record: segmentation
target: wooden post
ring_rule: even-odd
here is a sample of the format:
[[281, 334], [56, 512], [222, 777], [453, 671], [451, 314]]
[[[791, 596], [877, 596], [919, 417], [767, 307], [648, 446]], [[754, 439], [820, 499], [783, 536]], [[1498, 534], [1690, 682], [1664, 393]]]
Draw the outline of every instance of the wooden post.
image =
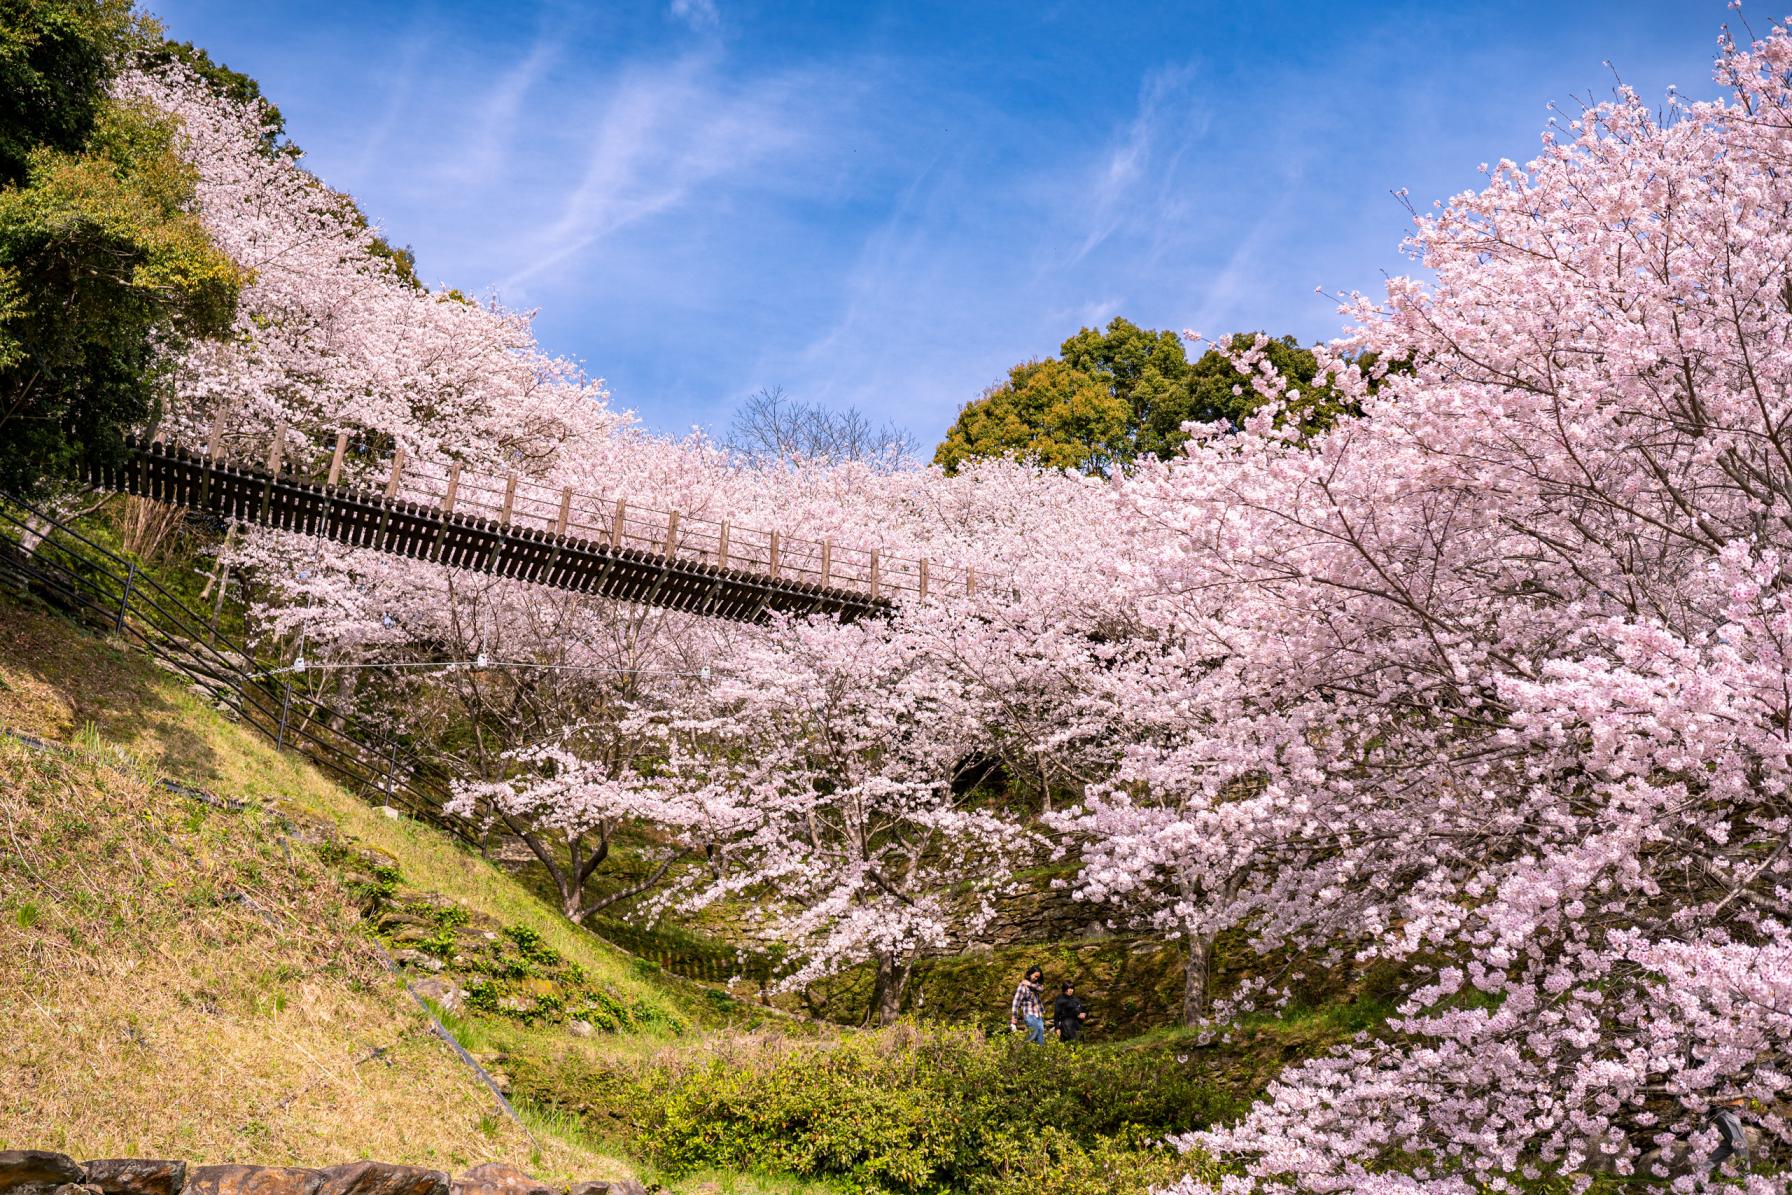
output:
[[555, 536], [563, 537], [566, 533], [569, 522], [571, 504], [573, 492], [570, 486], [562, 489], [557, 519], [554, 529]]
[[869, 595], [874, 601], [879, 595], [879, 583], [880, 579], [879, 568], [880, 563], [878, 550], [874, 548], [870, 552]]
[[455, 461], [451, 465], [441, 509], [444, 515], [452, 513], [455, 505], [462, 466], [461, 462]]
[[511, 522], [518, 479], [516, 472], [511, 472], [508, 476], [499, 518], [500, 524], [507, 527]]
[[717, 556], [717, 563], [719, 568], [724, 569], [728, 568], [730, 525], [727, 521], [723, 521], [720, 526]]
[[966, 592], [967, 596], [974, 596], [976, 591], [976, 579], [974, 567], [967, 567], [966, 576]]
[[340, 431], [337, 436], [328, 475], [327, 484], [333, 487], [338, 484], [345, 455], [349, 434], [345, 431]]
[[395, 446], [394, 457], [385, 492], [385, 499], [389, 502], [395, 499], [398, 491], [404, 460], [404, 450], [402, 444]]
[[222, 408], [215, 415], [209, 432], [207, 444], [207, 459], [214, 461], [219, 459], [221, 449], [225, 412]]
[[679, 513], [674, 511], [669, 514], [667, 535], [663, 554], [668, 558], [675, 558], [678, 540]]
[[833, 544], [831, 540], [824, 540], [822, 545], [821, 562], [821, 575], [820, 584], [823, 588], [830, 586]]
[[287, 427], [286, 422], [282, 421], [277, 424], [267, 463], [267, 469], [269, 473], [276, 476], [279, 474], [283, 456], [284, 443]]
[[919, 560], [919, 570], [918, 597], [924, 601], [927, 595], [929, 576], [929, 561], [926, 557]]
[[275, 483], [280, 471], [286, 430], [286, 423], [282, 420], [277, 426], [267, 462], [268, 480], [263, 483], [259, 519], [265, 523], [269, 517], [272, 506], [272, 495]]
[[771, 579], [779, 579], [779, 553], [780, 539], [778, 531], [771, 531], [768, 558], [768, 571]]
[[610, 540], [612, 549], [620, 549], [623, 543], [626, 515], [626, 499], [619, 497], [616, 501], [614, 509]]

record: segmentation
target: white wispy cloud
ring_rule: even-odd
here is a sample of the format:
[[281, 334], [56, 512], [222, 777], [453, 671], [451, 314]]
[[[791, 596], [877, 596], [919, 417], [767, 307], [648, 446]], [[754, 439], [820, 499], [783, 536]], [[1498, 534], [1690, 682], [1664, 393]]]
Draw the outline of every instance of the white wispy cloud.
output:
[[699, 33], [709, 33], [720, 27], [720, 14], [714, 0], [672, 0], [669, 8], [672, 16]]
[[427, 59], [435, 48], [433, 39], [427, 31], [419, 30], [404, 37], [399, 43], [396, 67], [386, 73], [385, 95], [380, 114], [370, 125], [348, 167], [351, 177], [365, 176], [386, 154], [394, 136], [406, 118], [412, 95]]
[[506, 168], [518, 133], [518, 123], [525, 99], [560, 58], [563, 41], [559, 27], [549, 27], [542, 30], [522, 59], [501, 75], [487, 93], [473, 105], [474, 119], [466, 134], [462, 152], [450, 161], [449, 174], [464, 184], [493, 178]]
[[793, 74], [734, 83], [721, 76], [710, 59], [701, 55], [626, 71], [611, 90], [588, 105], [582, 148], [584, 165], [576, 183], [558, 199], [556, 215], [533, 240], [526, 262], [501, 282], [500, 289], [516, 288], [575, 260], [617, 232], [689, 202], [702, 191], [752, 185], [757, 178], [771, 176], [826, 138], [826, 121], [817, 119], [805, 98], [817, 88], [815, 79]]
[[1209, 115], [1190, 89], [1198, 74], [1192, 63], [1149, 71], [1142, 80], [1136, 110], [1128, 122], [1083, 171], [1084, 177], [1063, 192], [1082, 208], [1085, 232], [1069, 256], [1068, 265], [1076, 265], [1117, 234], [1163, 220], [1166, 205], [1175, 205], [1175, 183], [1183, 157], [1206, 131]]

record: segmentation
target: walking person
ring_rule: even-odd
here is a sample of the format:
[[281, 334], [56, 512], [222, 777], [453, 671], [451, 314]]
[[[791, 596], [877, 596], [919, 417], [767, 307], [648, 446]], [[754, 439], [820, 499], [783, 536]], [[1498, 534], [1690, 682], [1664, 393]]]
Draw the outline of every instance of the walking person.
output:
[[1084, 1026], [1087, 1014], [1084, 1002], [1076, 996], [1074, 983], [1065, 983], [1054, 1001], [1053, 1020], [1060, 1040], [1069, 1043], [1077, 1041]]
[[1705, 1160], [1703, 1169], [1706, 1174], [1712, 1174], [1732, 1157], [1738, 1159], [1739, 1164], [1746, 1167], [1750, 1159], [1748, 1134], [1740, 1115], [1747, 1102], [1740, 1098], [1732, 1098], [1718, 1102], [1711, 1112], [1710, 1124], [1718, 1130], [1719, 1140], [1717, 1147]]
[[1044, 1045], [1045, 1031], [1042, 999], [1043, 991], [1043, 970], [1036, 965], [1029, 968], [1017, 987], [1011, 1005], [1010, 1030], [1018, 1030], [1020, 1021], [1024, 1020], [1026, 1027], [1026, 1039], [1029, 1043]]

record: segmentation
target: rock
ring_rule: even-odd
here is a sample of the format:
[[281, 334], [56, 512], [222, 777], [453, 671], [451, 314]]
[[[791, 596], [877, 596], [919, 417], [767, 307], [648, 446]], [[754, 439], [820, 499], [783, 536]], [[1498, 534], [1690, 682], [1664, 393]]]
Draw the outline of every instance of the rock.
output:
[[449, 980], [438, 978], [427, 978], [419, 981], [411, 986], [417, 995], [435, 1002], [448, 1011], [458, 1011], [462, 1003], [463, 995], [461, 988]]
[[87, 1184], [98, 1187], [106, 1195], [181, 1195], [187, 1176], [187, 1165], [184, 1161], [125, 1159], [88, 1160], [84, 1165]]
[[397, 820], [402, 816], [401, 811], [394, 807], [389, 805], [381, 805], [376, 807], [376, 812], [391, 820]]
[[190, 1168], [183, 1195], [317, 1195], [323, 1179], [322, 1173], [312, 1169], [255, 1166], [249, 1165], [214, 1165]]
[[[589, 1023], [582, 1020], [571, 1020], [567, 1026], [568, 1032], [573, 1036], [583, 1038], [591, 1038], [594, 1034], [596, 1029]], [[601, 1191], [598, 1195], [604, 1195]]]
[[43, 1150], [0, 1150], [0, 1193], [23, 1189], [31, 1191], [83, 1182], [84, 1174], [82, 1167], [67, 1155]]
[[454, 1180], [451, 1186], [451, 1195], [559, 1195], [556, 1190], [512, 1166], [501, 1163], [486, 1163], [469, 1170]]
[[104, 1195], [98, 1187], [81, 1183], [67, 1183], [49, 1189], [51, 1195]]
[[647, 1195], [647, 1190], [641, 1183], [633, 1179], [577, 1182], [570, 1189], [567, 1195]]
[[392, 953], [394, 961], [403, 966], [415, 967], [435, 972], [441, 972], [444, 968], [442, 961], [419, 950], [405, 947]]
[[1082, 930], [1082, 936], [1086, 939], [1105, 939], [1112, 936], [1111, 932], [1105, 924], [1100, 921], [1092, 921]]
[[329, 1167], [323, 1171], [323, 1180], [317, 1195], [448, 1195], [449, 1177], [443, 1172], [418, 1167], [364, 1161]]

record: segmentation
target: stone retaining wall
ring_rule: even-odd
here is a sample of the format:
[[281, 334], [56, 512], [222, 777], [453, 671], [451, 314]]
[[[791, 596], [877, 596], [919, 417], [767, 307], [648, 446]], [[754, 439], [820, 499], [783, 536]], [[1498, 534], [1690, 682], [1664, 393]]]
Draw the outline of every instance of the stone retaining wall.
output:
[[0, 1195], [646, 1195], [646, 1189], [636, 1180], [579, 1182], [567, 1188], [544, 1183], [509, 1165], [493, 1163], [477, 1166], [456, 1177], [437, 1170], [367, 1161], [352, 1162], [320, 1169], [229, 1164], [194, 1166], [179, 1160], [108, 1159], [79, 1162], [64, 1154], [38, 1150], [0, 1150]]

